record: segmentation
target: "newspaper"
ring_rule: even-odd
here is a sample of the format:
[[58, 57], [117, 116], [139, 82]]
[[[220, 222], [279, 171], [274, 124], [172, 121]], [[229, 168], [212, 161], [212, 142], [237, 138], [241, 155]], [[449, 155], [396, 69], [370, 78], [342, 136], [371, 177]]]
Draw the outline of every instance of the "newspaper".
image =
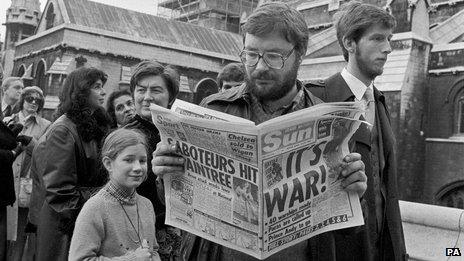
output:
[[247, 120], [177, 100], [170, 111], [153, 104], [151, 108], [153, 121], [159, 130], [162, 140], [179, 146], [178, 153], [185, 158], [185, 175], [164, 175], [166, 202], [166, 223], [227, 247], [250, 255], [259, 259], [264, 259], [275, 253], [321, 233], [364, 224], [359, 198], [356, 193], [349, 193], [342, 188], [339, 173], [343, 164], [343, 157], [349, 153], [348, 141], [360, 125], [359, 117], [363, 112], [359, 103], [350, 102], [321, 104], [269, 120], [259, 125]]

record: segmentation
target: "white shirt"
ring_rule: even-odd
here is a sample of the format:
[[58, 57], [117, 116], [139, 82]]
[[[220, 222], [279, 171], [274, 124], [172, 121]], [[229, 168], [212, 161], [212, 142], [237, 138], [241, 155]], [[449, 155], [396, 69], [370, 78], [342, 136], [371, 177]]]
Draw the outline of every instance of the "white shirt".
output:
[[341, 75], [354, 95], [357, 101], [361, 101], [367, 89], [368, 88], [370, 88], [372, 92], [373, 90], [373, 82], [368, 86], [367, 86], [361, 81], [349, 72], [344, 67], [341, 73]]

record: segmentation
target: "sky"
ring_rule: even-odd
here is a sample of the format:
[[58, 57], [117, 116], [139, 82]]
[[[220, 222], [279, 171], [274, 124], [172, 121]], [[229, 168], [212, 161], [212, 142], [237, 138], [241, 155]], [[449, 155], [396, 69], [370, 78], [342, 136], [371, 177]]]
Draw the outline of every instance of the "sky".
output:
[[[158, 0], [93, 0], [94, 2], [98, 2], [110, 5], [121, 7], [127, 9], [151, 14], [156, 15], [157, 13], [157, 4]], [[0, 35], [1, 33], [0, 40], [4, 42], [5, 35], [5, 27], [4, 25], [6, 17], [6, 11], [11, 5], [12, 0], [0, 0]], [[44, 7], [48, 0], [40, 0], [41, 4], [41, 11], [43, 12]]]

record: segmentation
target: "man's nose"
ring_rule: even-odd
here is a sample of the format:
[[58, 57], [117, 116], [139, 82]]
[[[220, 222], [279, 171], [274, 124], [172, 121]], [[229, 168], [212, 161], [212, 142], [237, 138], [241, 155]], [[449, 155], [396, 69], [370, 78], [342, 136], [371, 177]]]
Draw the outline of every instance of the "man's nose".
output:
[[263, 57], [260, 57], [259, 56], [258, 61], [255, 68], [257, 70], [267, 70], [269, 68], [265, 61]]

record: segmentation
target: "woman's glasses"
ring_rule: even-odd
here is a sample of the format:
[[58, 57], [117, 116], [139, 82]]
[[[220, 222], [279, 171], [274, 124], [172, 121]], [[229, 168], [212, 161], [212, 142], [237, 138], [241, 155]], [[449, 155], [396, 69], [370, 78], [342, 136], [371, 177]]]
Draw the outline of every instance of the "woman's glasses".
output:
[[36, 102], [34, 103], [39, 104], [43, 102], [43, 99], [36, 97], [28, 96], [24, 98], [25, 101], [29, 103], [31, 103]]

